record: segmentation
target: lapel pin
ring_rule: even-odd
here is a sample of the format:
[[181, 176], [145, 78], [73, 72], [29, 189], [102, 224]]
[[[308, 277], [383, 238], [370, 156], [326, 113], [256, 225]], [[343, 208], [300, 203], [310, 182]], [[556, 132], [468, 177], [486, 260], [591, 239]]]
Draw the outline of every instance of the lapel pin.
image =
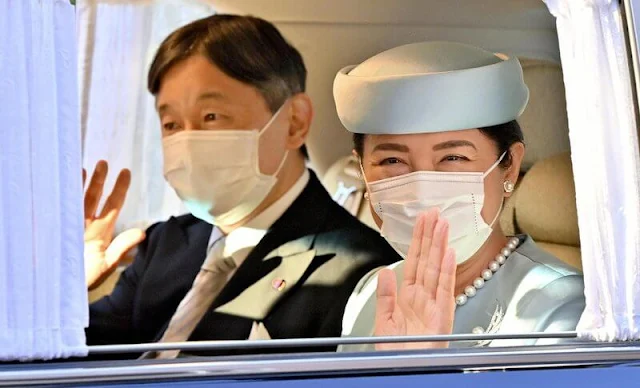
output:
[[286, 282], [285, 280], [280, 278], [277, 278], [272, 281], [272, 287], [274, 290], [281, 291], [286, 287]]

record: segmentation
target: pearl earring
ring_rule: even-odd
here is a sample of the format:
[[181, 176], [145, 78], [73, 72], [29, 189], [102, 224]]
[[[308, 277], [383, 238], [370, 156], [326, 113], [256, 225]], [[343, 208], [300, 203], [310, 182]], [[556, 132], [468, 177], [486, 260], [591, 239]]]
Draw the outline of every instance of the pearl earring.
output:
[[504, 181], [503, 185], [505, 193], [510, 193], [514, 191], [514, 183], [509, 180], [505, 181]]

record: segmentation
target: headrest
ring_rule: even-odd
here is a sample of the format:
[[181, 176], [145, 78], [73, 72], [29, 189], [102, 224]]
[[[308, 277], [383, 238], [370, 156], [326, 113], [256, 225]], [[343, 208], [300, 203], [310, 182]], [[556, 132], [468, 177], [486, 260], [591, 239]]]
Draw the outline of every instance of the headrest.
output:
[[515, 220], [519, 230], [530, 235], [536, 241], [575, 246], [580, 246], [576, 205], [576, 197], [570, 157], [568, 152], [538, 161], [523, 177], [515, 197]]
[[349, 66], [339, 71], [334, 82], [334, 96], [338, 115], [342, 123], [349, 132], [371, 134], [406, 134], [451, 131], [491, 126], [508, 122], [519, 117], [527, 104], [529, 92], [524, 82], [521, 65], [515, 57], [494, 54], [479, 48], [459, 43], [445, 42], [422, 42], [400, 46], [381, 53], [356, 66]]
[[523, 131], [526, 145], [525, 156], [521, 167], [523, 171], [528, 170], [535, 162], [570, 150], [569, 141], [569, 135], [566, 105], [565, 91], [561, 66], [553, 62], [535, 59], [520, 58], [525, 82], [530, 90], [530, 98], [527, 107], [518, 120]]

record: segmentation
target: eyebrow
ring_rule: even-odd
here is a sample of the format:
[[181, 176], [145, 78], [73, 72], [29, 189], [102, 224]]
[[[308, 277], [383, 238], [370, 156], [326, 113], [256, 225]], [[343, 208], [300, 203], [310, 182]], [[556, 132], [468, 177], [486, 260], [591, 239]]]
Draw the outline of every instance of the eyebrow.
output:
[[397, 143], [382, 143], [375, 146], [372, 152], [379, 151], [394, 151], [408, 153], [409, 149], [406, 145]]
[[448, 149], [460, 147], [470, 147], [477, 151], [476, 147], [472, 142], [464, 140], [450, 140], [452, 141], [447, 141], [437, 144], [433, 146], [433, 151], [436, 151]]
[[[220, 92], [214, 91], [208, 91], [210, 92], [205, 92], [199, 95], [196, 100], [197, 101], [199, 102], [203, 100], [207, 100], [211, 99], [216, 100], [226, 100], [226, 96]], [[158, 113], [162, 113], [163, 112], [169, 108], [169, 104], [166, 103], [161, 105], [157, 108]]]

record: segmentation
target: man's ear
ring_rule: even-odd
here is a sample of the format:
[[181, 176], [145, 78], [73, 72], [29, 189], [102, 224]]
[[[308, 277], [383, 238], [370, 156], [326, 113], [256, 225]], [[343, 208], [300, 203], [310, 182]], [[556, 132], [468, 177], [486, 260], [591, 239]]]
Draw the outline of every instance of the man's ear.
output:
[[311, 100], [306, 93], [300, 93], [290, 98], [289, 130], [286, 147], [290, 150], [299, 149], [305, 142], [308, 135], [314, 114], [313, 107]]
[[[511, 182], [515, 188], [515, 186], [520, 176], [520, 170], [523, 159], [524, 158], [525, 148], [524, 144], [520, 142], [517, 142], [512, 145], [508, 151], [511, 157], [511, 164], [507, 170], [505, 174], [505, 181]], [[513, 194], [505, 192], [505, 197], [509, 197]]]

